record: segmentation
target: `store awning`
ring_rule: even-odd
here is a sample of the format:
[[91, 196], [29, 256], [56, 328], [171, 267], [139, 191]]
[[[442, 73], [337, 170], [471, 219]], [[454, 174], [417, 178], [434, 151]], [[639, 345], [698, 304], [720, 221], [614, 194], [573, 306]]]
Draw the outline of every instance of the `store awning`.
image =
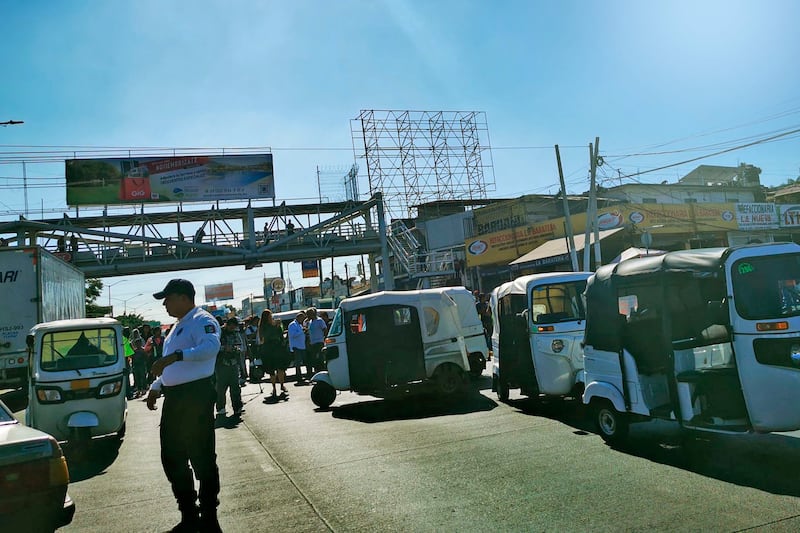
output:
[[[546, 242], [524, 255], [508, 264], [518, 267], [537, 267], [565, 262], [570, 262], [567, 238], [561, 237]], [[574, 236], [576, 250], [579, 254], [584, 248], [585, 244], [585, 234], [581, 233]], [[599, 239], [602, 240], [624, 229], [625, 228], [616, 228], [599, 232]], [[594, 235], [592, 234], [590, 242], [594, 242]]]

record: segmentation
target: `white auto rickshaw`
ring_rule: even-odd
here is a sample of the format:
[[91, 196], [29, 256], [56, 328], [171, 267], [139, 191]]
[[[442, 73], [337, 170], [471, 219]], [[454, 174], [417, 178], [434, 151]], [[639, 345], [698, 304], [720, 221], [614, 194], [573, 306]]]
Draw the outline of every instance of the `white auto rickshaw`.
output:
[[106, 318], [55, 321], [39, 324], [32, 328], [27, 338], [29, 354], [29, 394], [25, 424], [50, 434], [60, 441], [86, 442], [93, 437], [115, 434], [120, 438], [124, 435], [127, 411], [126, 388], [127, 378], [122, 340], [122, 326], [118, 321]]
[[544, 396], [581, 396], [584, 384], [582, 340], [584, 335], [585, 313], [582, 295], [591, 272], [554, 272], [524, 276], [498, 286], [492, 293], [490, 301], [494, 323], [492, 338], [494, 358], [492, 368], [492, 388], [502, 402], [509, 399], [510, 389], [519, 387], [522, 394], [534, 399]]
[[470, 368], [455, 301], [444, 291], [433, 289], [401, 292], [382, 292], [343, 300], [335, 314], [325, 341], [324, 354], [328, 369], [313, 375], [312, 401], [321, 408], [327, 408], [334, 402], [337, 390], [350, 390], [357, 393], [383, 397], [433, 389], [444, 395], [454, 395], [464, 390], [467, 381], [466, 374]]
[[582, 400], [589, 406], [602, 439], [616, 444], [627, 436], [629, 423], [657, 418], [676, 421], [683, 429], [708, 432], [787, 431], [800, 429], [800, 246], [793, 243], [777, 243], [728, 248], [700, 249], [671, 252], [661, 256], [635, 259], [601, 267], [586, 285], [587, 321], [585, 344], [586, 389]]

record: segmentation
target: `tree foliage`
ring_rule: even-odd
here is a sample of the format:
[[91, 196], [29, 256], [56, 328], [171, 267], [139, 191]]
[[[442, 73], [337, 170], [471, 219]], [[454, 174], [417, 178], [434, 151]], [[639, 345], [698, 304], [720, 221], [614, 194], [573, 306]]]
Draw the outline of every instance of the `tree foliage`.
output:
[[144, 323], [144, 319], [141, 315], [135, 314], [123, 314], [114, 318], [121, 323], [123, 327], [128, 327], [132, 330], [140, 327]]
[[97, 299], [100, 295], [104, 286], [102, 280], [95, 278], [86, 278], [86, 287], [85, 291], [86, 305], [95, 304]]

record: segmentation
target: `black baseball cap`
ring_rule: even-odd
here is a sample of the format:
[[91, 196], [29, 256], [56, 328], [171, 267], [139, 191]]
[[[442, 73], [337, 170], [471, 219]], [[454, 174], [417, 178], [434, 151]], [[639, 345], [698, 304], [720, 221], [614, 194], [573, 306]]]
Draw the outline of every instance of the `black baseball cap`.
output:
[[153, 294], [154, 298], [159, 299], [163, 299], [169, 294], [183, 294], [188, 296], [193, 299], [195, 295], [195, 290], [192, 283], [190, 281], [183, 279], [171, 279], [162, 291]]

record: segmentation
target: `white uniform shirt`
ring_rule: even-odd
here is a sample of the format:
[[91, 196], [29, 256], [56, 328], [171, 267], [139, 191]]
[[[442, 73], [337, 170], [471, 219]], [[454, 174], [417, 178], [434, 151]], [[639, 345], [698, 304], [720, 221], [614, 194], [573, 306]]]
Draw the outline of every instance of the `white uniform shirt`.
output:
[[174, 386], [209, 377], [214, 374], [215, 369], [216, 357], [220, 349], [220, 329], [219, 324], [213, 316], [199, 307], [195, 307], [191, 310], [175, 324], [164, 341], [163, 350], [163, 356], [171, 355], [178, 350], [182, 350], [184, 360], [175, 362], [165, 367], [161, 376], [155, 380], [151, 386], [151, 390], [160, 391], [162, 386]]

